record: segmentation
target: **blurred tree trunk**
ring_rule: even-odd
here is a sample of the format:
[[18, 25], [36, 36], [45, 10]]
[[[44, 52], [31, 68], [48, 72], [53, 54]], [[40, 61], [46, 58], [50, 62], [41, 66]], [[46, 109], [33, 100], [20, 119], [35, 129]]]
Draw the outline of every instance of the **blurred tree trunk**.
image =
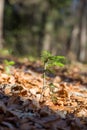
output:
[[55, 55], [57, 50], [57, 47], [55, 47], [55, 39], [54, 41], [55, 38], [54, 33], [54, 29], [55, 19], [56, 21], [55, 17], [52, 16], [54, 16], [53, 13], [53, 9], [50, 7], [49, 13], [45, 27], [44, 36], [43, 41], [42, 50], [50, 51], [51, 53]]
[[41, 21], [39, 35], [38, 44], [37, 48], [38, 56], [40, 56], [42, 51], [44, 50], [43, 47], [44, 42], [43, 44], [43, 42], [46, 31], [45, 32], [46, 28], [47, 22], [49, 15], [50, 10], [50, 6], [48, 1], [43, 1], [41, 5], [42, 6], [42, 10], [43, 10], [41, 14]]
[[41, 25], [40, 29], [39, 34], [38, 47], [37, 45], [38, 48], [37, 53], [38, 51], [38, 56], [42, 55], [41, 54], [42, 49], [43, 51], [43, 43], [42, 43], [44, 35], [45, 35], [45, 28], [47, 20], [48, 14], [48, 9], [46, 10], [42, 13]]
[[79, 30], [79, 28], [77, 24], [75, 25], [74, 25], [71, 31], [71, 34], [67, 41], [66, 50], [67, 55], [71, 60], [71, 57], [74, 61], [77, 57], [77, 53], [76, 55], [78, 46], [77, 42]]
[[4, 10], [4, 5], [5, 1], [4, 0], [0, 0], [0, 49], [4, 48], [3, 47], [3, 22]]
[[86, 49], [87, 37], [86, 39], [87, 35], [87, 0], [79, 0], [78, 3], [78, 7], [76, 11], [76, 16], [78, 19], [76, 24], [74, 25], [73, 26], [70, 37], [69, 38], [67, 42], [67, 53], [70, 58], [72, 58], [70, 54], [72, 53], [72, 54], [75, 58], [76, 59], [80, 61], [84, 62], [86, 58]]
[[45, 29], [45, 33], [43, 41], [43, 50], [51, 51], [50, 50], [51, 45], [53, 38], [53, 33], [52, 35], [53, 27], [53, 22], [47, 22], [46, 25]]
[[79, 60], [83, 62], [85, 61], [86, 57], [86, 51], [87, 37], [86, 39], [87, 35], [87, 0], [83, 0], [83, 1], [80, 0], [82, 7], [81, 5], [80, 15], [81, 13], [80, 17], [79, 22], [80, 20], [79, 27], [79, 43], [78, 54], [78, 58], [77, 56], [78, 60]]

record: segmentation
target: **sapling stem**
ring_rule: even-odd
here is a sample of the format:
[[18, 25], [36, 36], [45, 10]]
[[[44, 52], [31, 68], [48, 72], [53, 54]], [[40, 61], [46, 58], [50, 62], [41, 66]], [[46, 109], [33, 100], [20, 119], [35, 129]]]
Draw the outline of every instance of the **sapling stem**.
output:
[[44, 62], [44, 67], [43, 80], [43, 90], [46, 86], [46, 72], [47, 66], [47, 62]]
[[40, 100], [41, 99], [42, 99], [44, 95], [44, 90], [46, 87], [46, 75], [47, 65], [47, 61], [44, 61], [44, 68], [43, 77], [43, 81], [42, 92]]

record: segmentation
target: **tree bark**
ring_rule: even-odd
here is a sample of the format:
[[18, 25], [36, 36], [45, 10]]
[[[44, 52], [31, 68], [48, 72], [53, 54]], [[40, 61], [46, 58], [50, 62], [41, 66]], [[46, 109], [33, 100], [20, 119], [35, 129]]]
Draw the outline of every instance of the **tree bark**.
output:
[[[50, 50], [50, 49], [53, 37], [52, 35], [53, 27], [53, 23], [51, 23], [47, 22], [45, 29], [45, 33], [43, 41], [43, 50], [51, 51]], [[49, 26], [50, 26], [50, 27], [49, 28]]]
[[43, 49], [43, 42], [42, 44], [45, 33], [45, 28], [47, 20], [48, 12], [49, 11], [44, 11], [42, 14], [42, 18], [41, 22], [42, 20], [41, 26], [41, 30], [40, 28], [39, 34], [38, 47], [37, 45], [38, 49], [37, 47], [38, 56], [40, 57], [42, 49]]
[[5, 1], [4, 0], [0, 0], [0, 49], [4, 48], [3, 47], [3, 22], [4, 10], [4, 5]]
[[[83, 0], [82, 7], [81, 12], [82, 10], [81, 15], [80, 19], [81, 17], [80, 21], [81, 20], [79, 27], [80, 28], [79, 33], [79, 37], [80, 35], [79, 40], [79, 45], [78, 56], [78, 60], [84, 62], [86, 57], [86, 47], [87, 37], [86, 39], [87, 35], [87, 1], [85, 0]], [[81, 2], [82, 2], [82, 1], [81, 0]]]
[[71, 60], [72, 57], [72, 60], [76, 60], [77, 56], [76, 55], [78, 46], [77, 41], [78, 36], [79, 32], [79, 27], [76, 23], [76, 26], [75, 24], [71, 31], [71, 34], [67, 41], [66, 47], [66, 51], [67, 55]]

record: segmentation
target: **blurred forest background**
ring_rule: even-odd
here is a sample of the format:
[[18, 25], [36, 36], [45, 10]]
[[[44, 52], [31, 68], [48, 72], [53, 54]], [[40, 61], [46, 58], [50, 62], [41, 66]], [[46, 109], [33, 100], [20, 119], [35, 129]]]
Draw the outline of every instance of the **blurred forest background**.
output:
[[40, 57], [41, 53], [43, 50], [47, 50], [51, 52], [55, 55], [64, 55], [69, 59], [75, 60], [83, 62], [87, 62], [87, 50], [86, 52], [87, 46], [87, 0], [0, 0], [0, 50], [1, 54], [8, 53], [12, 55], [21, 56], [25, 56]]

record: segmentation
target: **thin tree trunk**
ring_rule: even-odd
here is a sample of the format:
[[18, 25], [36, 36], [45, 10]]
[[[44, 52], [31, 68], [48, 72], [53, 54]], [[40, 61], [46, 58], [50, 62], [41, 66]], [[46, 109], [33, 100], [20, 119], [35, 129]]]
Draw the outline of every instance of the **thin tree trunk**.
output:
[[41, 22], [42, 20], [41, 27], [41, 28], [39, 32], [39, 36], [38, 47], [37, 45], [38, 49], [37, 47], [38, 56], [40, 57], [43, 46], [43, 42], [42, 44], [45, 33], [45, 28], [47, 20], [48, 14], [48, 8], [46, 12], [45, 10], [42, 14], [42, 18]]
[[72, 29], [70, 37], [69, 37], [67, 42], [66, 45], [66, 51], [67, 55], [69, 58], [73, 58], [75, 61], [76, 57], [77, 48], [78, 46], [77, 45], [77, 41], [79, 30], [79, 26], [77, 24], [75, 25], [74, 26]]
[[83, 62], [85, 61], [86, 55], [86, 49], [87, 35], [87, 1], [85, 0], [84, 0], [82, 4], [82, 9], [81, 18], [80, 29], [79, 34], [80, 32], [79, 45], [80, 43], [79, 47], [80, 45], [79, 50], [78, 59]]
[[[78, 7], [76, 11], [76, 16], [78, 21], [77, 22], [73, 27], [71, 35], [69, 39], [68, 38], [67, 46], [67, 50], [66, 48], [68, 56], [70, 56], [70, 52], [72, 52], [76, 58], [78, 60], [83, 62], [84, 60], [85, 62], [86, 54], [86, 47], [87, 37], [86, 39], [87, 35], [87, 0], [79, 0], [78, 5]], [[71, 56], [70, 58], [72, 58]]]
[[4, 0], [0, 0], [0, 49], [4, 48], [3, 47], [3, 22], [4, 10], [4, 3], [5, 1]]
[[[46, 26], [45, 27], [45, 31], [43, 41], [43, 45], [42, 49], [48, 51], [52, 51], [51, 46], [51, 45], [53, 41], [53, 36], [54, 22], [53, 21], [49, 21], [47, 18]], [[50, 10], [49, 15], [49, 17], [52, 12], [52, 10]]]

